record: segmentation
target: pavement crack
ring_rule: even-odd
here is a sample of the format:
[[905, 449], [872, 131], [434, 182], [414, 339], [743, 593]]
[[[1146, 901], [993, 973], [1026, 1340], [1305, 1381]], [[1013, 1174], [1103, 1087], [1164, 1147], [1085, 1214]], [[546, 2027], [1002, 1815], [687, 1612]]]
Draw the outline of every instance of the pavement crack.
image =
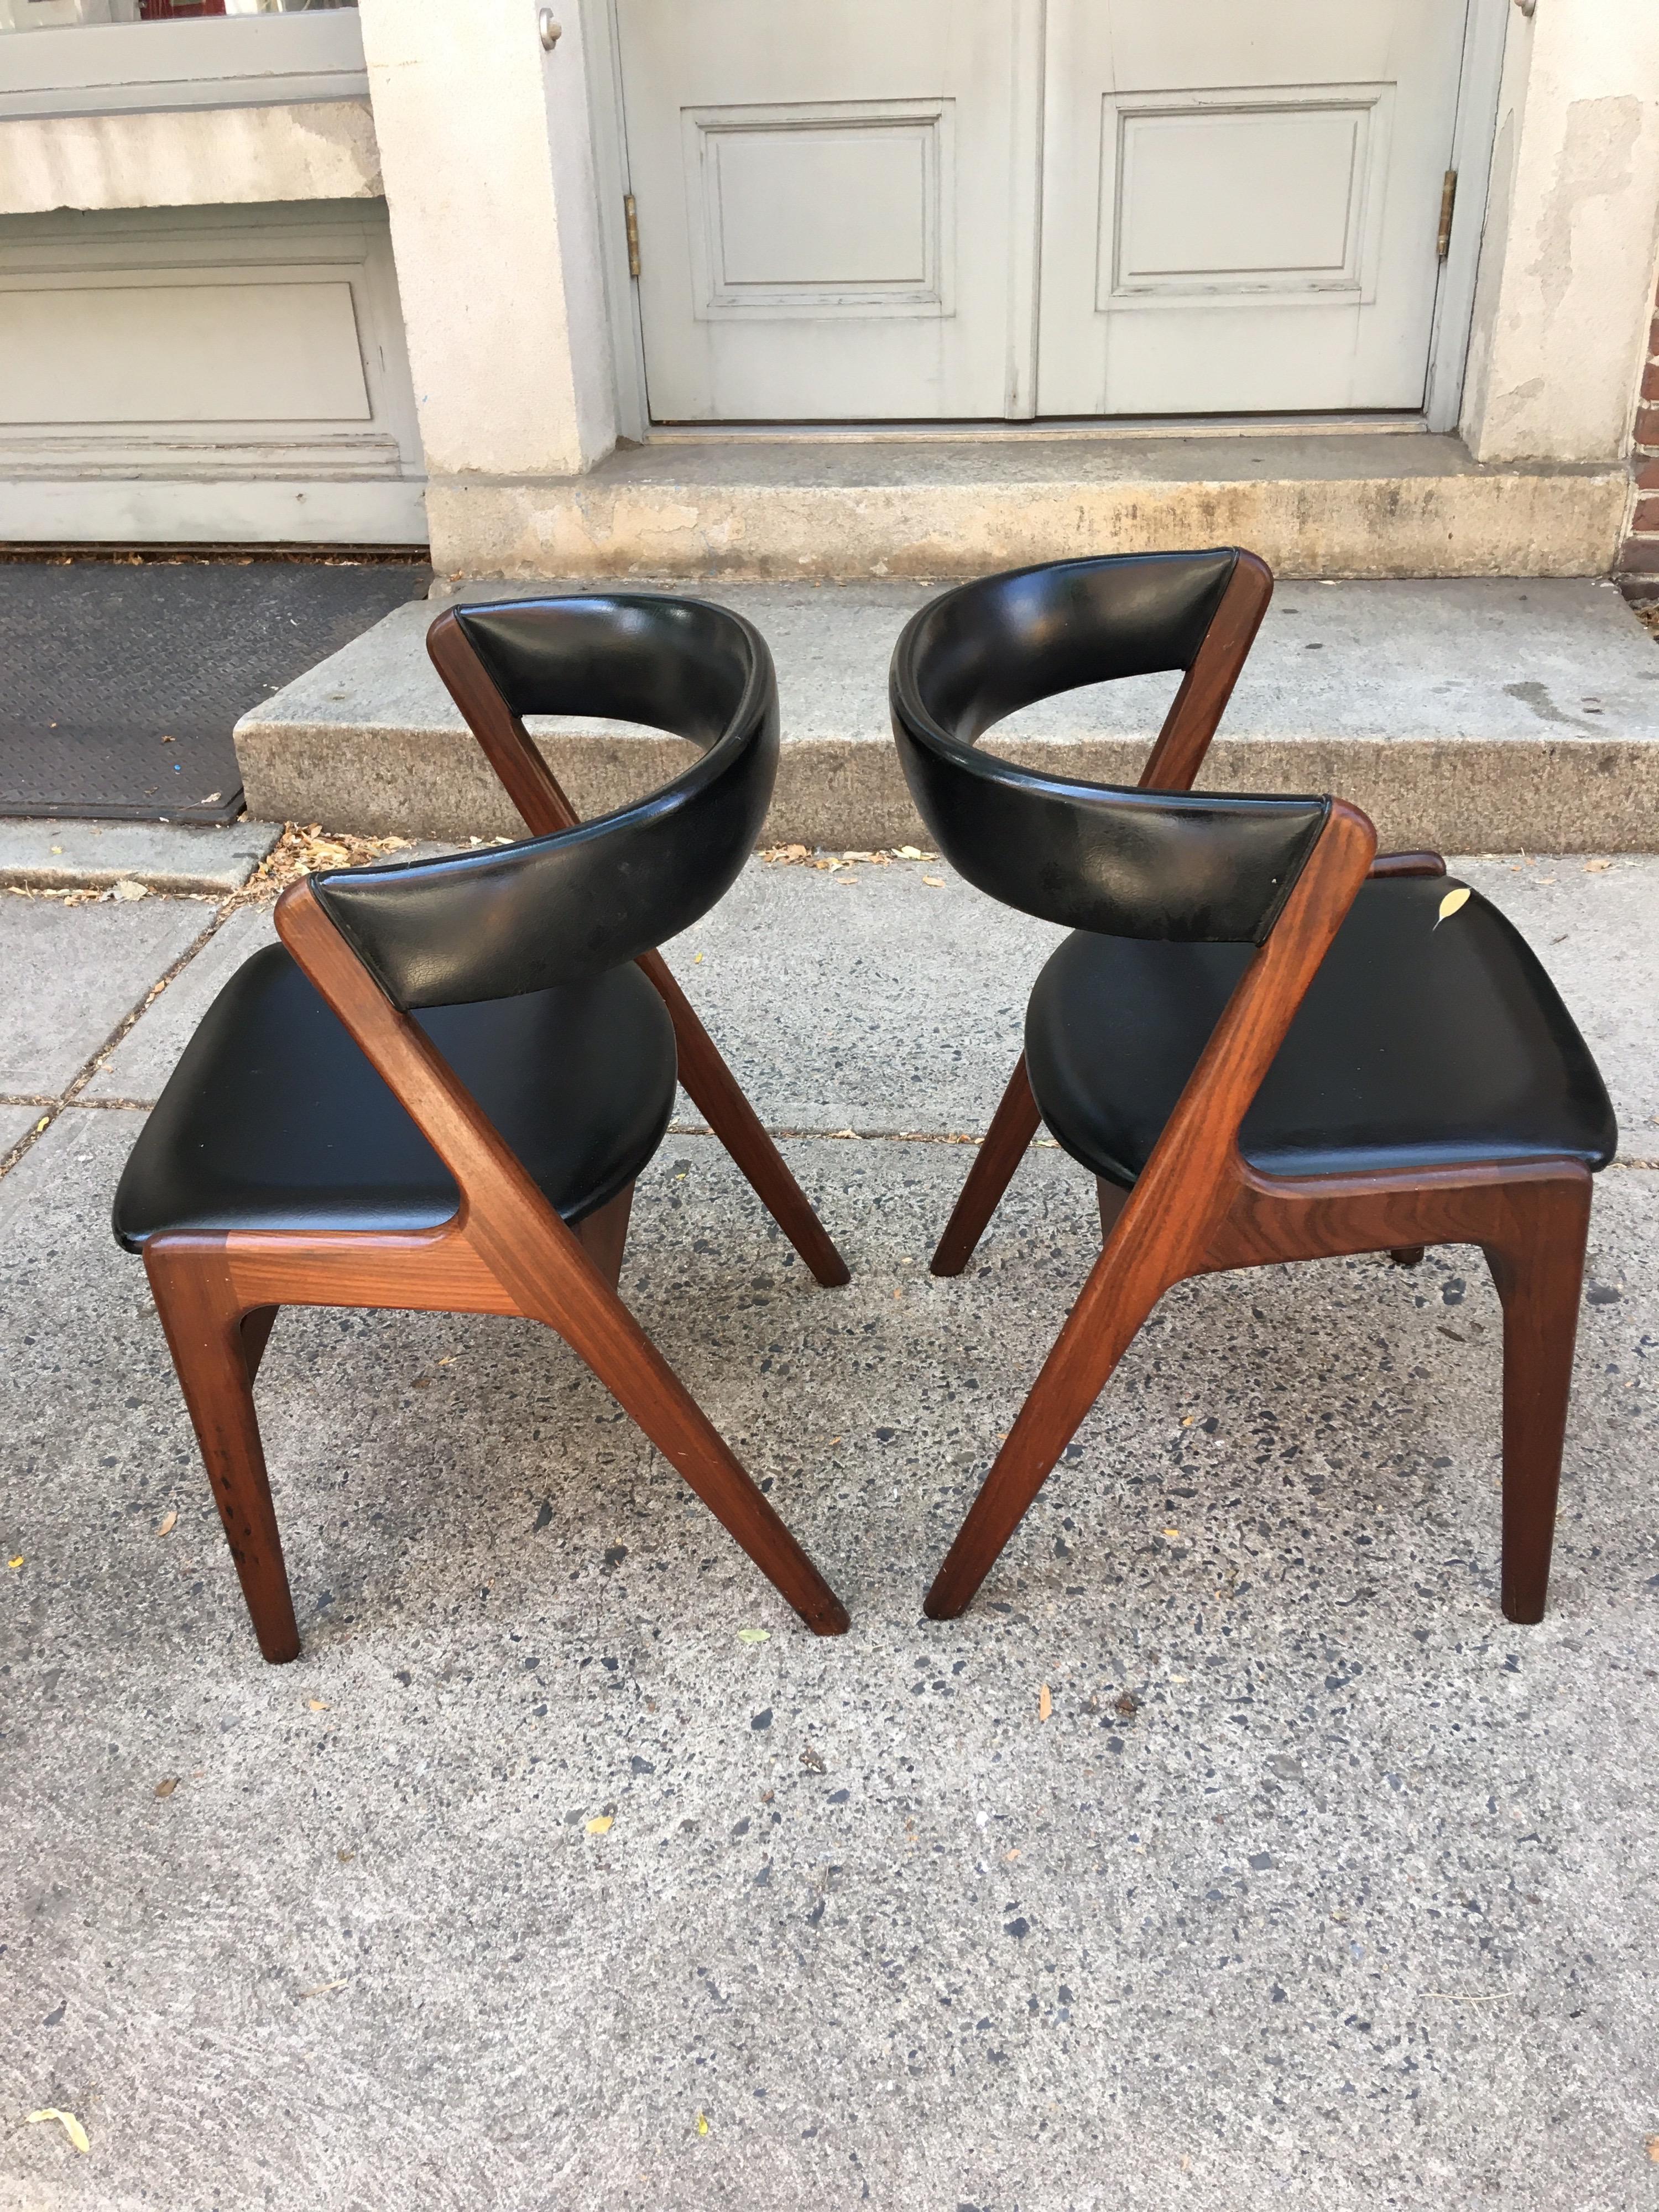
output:
[[[154, 1002], [207, 945], [227, 918], [230, 907], [228, 900], [216, 910], [204, 929], [147, 989], [137, 1005], [131, 1007], [61, 1093], [53, 1097], [24, 1098], [11, 1102], [42, 1107], [41, 1116], [0, 1159], [0, 1179], [9, 1174], [67, 1107], [76, 1104], [83, 1090]], [[87, 1101], [88, 1105], [135, 1105], [140, 1102]]]

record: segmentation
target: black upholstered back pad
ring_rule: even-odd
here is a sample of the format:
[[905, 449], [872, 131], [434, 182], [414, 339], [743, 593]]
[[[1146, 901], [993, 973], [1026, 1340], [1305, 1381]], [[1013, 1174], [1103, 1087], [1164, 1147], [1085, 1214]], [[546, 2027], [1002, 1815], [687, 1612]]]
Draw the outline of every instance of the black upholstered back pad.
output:
[[410, 866], [333, 872], [312, 878], [319, 899], [397, 1003], [408, 1008], [473, 1002], [584, 981], [629, 961], [685, 928], [724, 895], [758, 839], [775, 775], [779, 738], [775, 678], [765, 641], [742, 617], [702, 603], [633, 594], [469, 608], [461, 620], [517, 713], [574, 714], [647, 723], [690, 738], [704, 754], [685, 774], [634, 805], [546, 837]]
[[942, 595], [916, 617], [927, 709], [940, 726], [969, 743], [1009, 714], [1039, 699], [1102, 681], [1190, 667], [1237, 563], [1234, 548], [1198, 553], [1113, 556], [1050, 563], [981, 579]]
[[1114, 935], [1183, 941], [1260, 942], [1322, 828], [1329, 806], [1324, 798], [1219, 797], [1140, 792], [1048, 775], [975, 750], [974, 741], [1001, 718], [1035, 700], [1097, 681], [1191, 665], [1237, 560], [1235, 550], [1121, 557], [1054, 563], [985, 579], [941, 595], [908, 624], [894, 653], [890, 688], [896, 743], [917, 807], [944, 853], [969, 881], [1006, 904], [1057, 922]]
[[671, 731], [708, 749], [728, 730], [754, 672], [756, 633], [737, 616], [708, 603], [648, 594], [605, 594], [555, 599], [516, 600], [457, 609], [459, 623], [507, 703], [516, 714], [592, 714]]

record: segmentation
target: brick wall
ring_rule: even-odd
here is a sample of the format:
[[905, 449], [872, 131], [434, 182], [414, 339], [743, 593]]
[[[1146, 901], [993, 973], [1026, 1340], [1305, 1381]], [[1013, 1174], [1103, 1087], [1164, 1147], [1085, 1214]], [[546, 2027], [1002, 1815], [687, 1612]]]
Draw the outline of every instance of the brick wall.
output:
[[1628, 597], [1633, 599], [1659, 599], [1659, 305], [1656, 301], [1635, 419], [1632, 465], [1633, 494], [1627, 530], [1613, 573]]

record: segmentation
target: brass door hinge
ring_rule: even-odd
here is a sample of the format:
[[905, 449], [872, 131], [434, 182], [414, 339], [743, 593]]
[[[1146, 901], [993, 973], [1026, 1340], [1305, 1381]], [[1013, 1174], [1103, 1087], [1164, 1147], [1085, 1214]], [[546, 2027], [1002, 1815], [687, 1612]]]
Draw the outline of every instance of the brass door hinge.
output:
[[1449, 253], [1459, 173], [1454, 169], [1448, 169], [1444, 173], [1437, 237], [1437, 257], [1443, 261]]
[[630, 194], [624, 196], [625, 231], [628, 256], [629, 272], [631, 278], [638, 278], [641, 273], [639, 236], [636, 204], [634, 196]]

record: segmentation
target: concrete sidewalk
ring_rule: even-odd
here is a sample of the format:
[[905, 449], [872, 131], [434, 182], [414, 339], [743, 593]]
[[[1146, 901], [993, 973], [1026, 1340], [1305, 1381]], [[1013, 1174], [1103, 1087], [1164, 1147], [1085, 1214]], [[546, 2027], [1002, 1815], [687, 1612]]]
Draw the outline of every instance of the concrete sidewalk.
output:
[[[1658, 860], [1467, 864], [1529, 934], [1593, 1042], [1619, 1106], [1622, 1161], [1600, 1179], [1550, 1615], [1516, 1629], [1496, 1604], [1498, 1308], [1478, 1254], [1444, 1249], [1410, 1275], [1370, 1259], [1206, 1279], [1167, 1298], [966, 1618], [927, 1625], [919, 1596], [1097, 1249], [1091, 1186], [1051, 1146], [1033, 1149], [968, 1275], [935, 1283], [927, 1255], [1012, 1059], [1029, 982], [1055, 933], [990, 906], [935, 864], [821, 871], [761, 864], [670, 956], [850, 1259], [850, 1288], [817, 1291], [712, 1140], [682, 1123], [642, 1182], [623, 1293], [849, 1603], [849, 1636], [812, 1640], [558, 1341], [528, 1324], [454, 1317], [290, 1311], [272, 1337], [259, 1401], [306, 1650], [292, 1668], [260, 1665], [143, 1279], [107, 1234], [108, 1198], [142, 1115], [218, 983], [269, 932], [268, 912], [194, 896], [83, 905], [0, 893], [0, 1137], [6, 1360], [0, 1364], [0, 2205], [7, 2212], [636, 2207], [669, 2212], [875, 2204], [904, 2212], [1510, 2204], [1523, 2212], [1636, 2212], [1659, 2192], [1659, 1917], [1652, 1777], [1659, 1760], [1659, 1459], [1648, 1362], [1659, 1337]], [[76, 2151], [46, 2108], [75, 2113], [92, 2147]]]

